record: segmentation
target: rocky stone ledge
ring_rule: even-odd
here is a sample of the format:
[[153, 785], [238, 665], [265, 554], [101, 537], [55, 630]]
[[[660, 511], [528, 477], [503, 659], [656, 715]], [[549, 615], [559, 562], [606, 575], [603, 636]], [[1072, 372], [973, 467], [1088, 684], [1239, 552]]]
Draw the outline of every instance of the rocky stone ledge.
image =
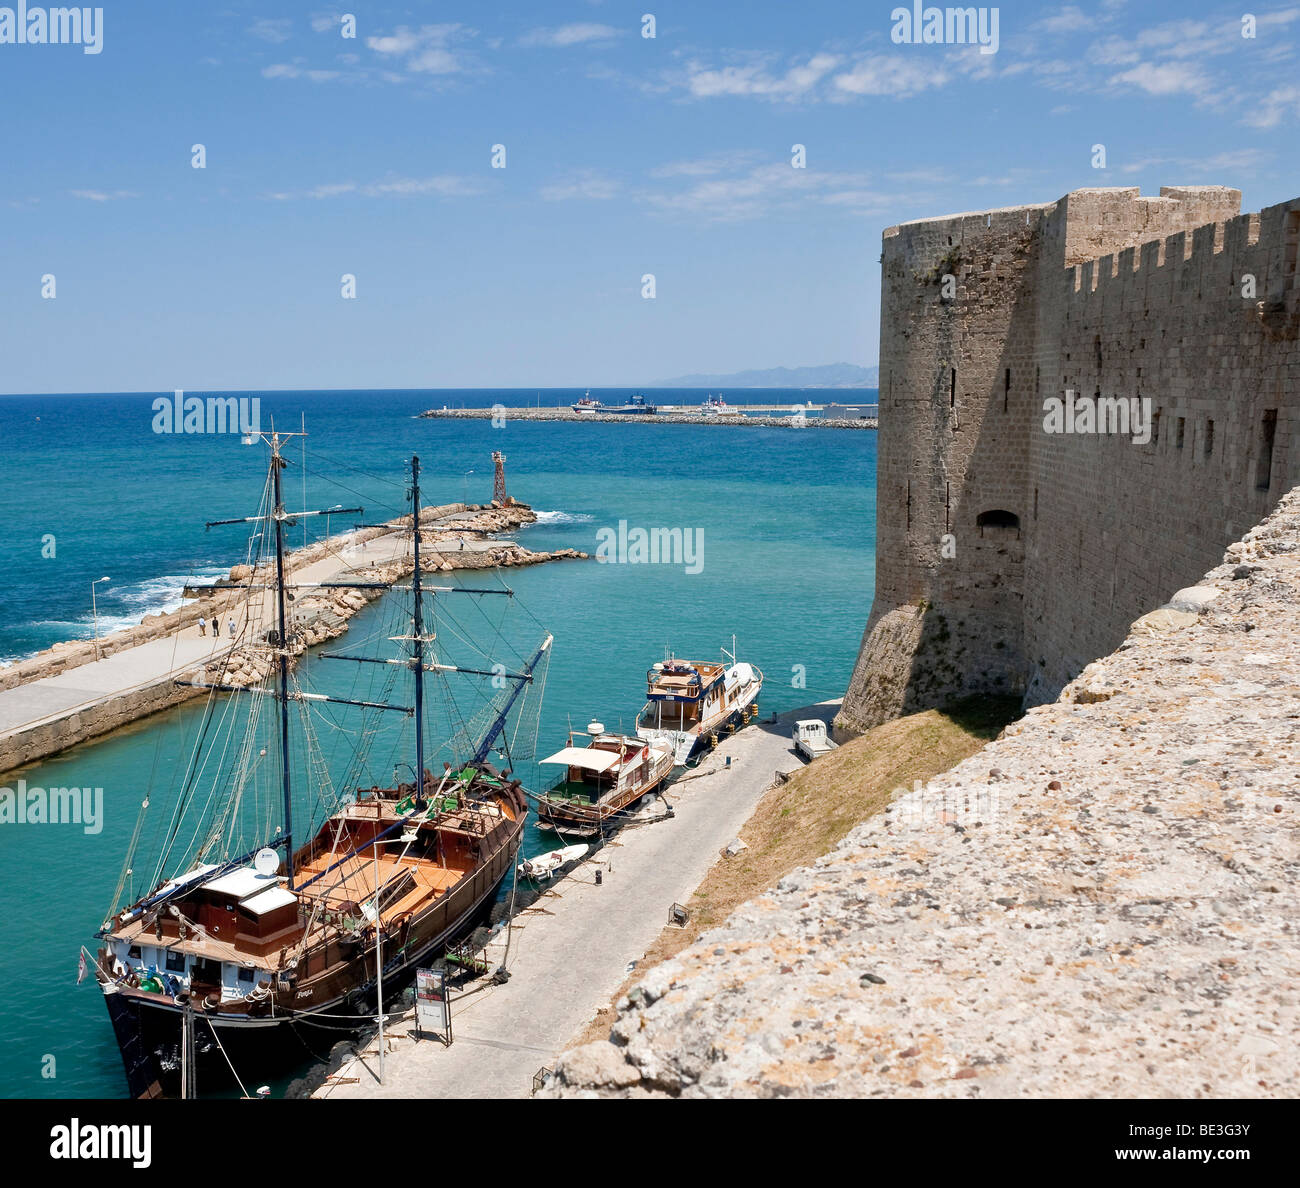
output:
[[1053, 704], [1037, 707], [978, 754], [855, 829], [833, 853], [784, 879], [674, 960], [655, 968], [620, 1004], [610, 1040], [565, 1054], [545, 1094], [553, 1096], [1171, 1096], [1296, 1096], [1300, 1087], [1300, 489], [1226, 554], [1223, 563], [1163, 609], [1140, 619], [1118, 651], [1088, 667]]

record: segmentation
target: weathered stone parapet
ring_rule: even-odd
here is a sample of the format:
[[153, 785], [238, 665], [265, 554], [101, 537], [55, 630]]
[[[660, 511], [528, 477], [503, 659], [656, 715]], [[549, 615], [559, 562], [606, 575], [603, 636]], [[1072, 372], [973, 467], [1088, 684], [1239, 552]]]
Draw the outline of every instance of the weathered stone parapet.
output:
[[611, 1039], [561, 1057], [548, 1096], [1296, 1097], [1300, 1084], [1300, 716], [1300, 492], [1299, 488], [1161, 613], [1142, 616], [1115, 652], [1089, 665], [1053, 704], [1035, 707], [984, 750], [858, 827], [816, 865], [796, 871], [673, 960], [653, 969], [620, 1005]]

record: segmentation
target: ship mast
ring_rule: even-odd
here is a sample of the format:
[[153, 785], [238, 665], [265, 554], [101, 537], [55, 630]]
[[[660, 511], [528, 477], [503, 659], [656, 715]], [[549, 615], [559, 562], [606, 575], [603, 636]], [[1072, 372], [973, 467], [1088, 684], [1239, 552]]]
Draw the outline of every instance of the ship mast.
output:
[[291, 762], [289, 740], [289, 692], [288, 631], [284, 569], [284, 523], [287, 518], [283, 504], [281, 474], [284, 462], [280, 454], [280, 436], [273, 431], [270, 440], [273, 489], [273, 517], [275, 529], [279, 705], [280, 709], [280, 734], [283, 823], [289, 891], [294, 889], [292, 826]]
[[[293, 437], [305, 437], [305, 433], [278, 433], [273, 425], [270, 434], [261, 435], [271, 450], [270, 471], [273, 503], [269, 515], [274, 526], [275, 558], [276, 625], [273, 651], [277, 660], [277, 699], [280, 705], [279, 730], [283, 823], [281, 837], [270, 844], [285, 846], [289, 890], [294, 890], [292, 826], [292, 771], [289, 726], [289, 701], [324, 701], [409, 712], [409, 708], [330, 697], [322, 694], [291, 693], [289, 687], [290, 647], [287, 603], [290, 597], [285, 572], [285, 527], [301, 518], [365, 512], [362, 507], [336, 508], [286, 513], [283, 501], [282, 469], [288, 464], [281, 453], [282, 442]], [[174, 683], [179, 686], [197, 686], [220, 692], [249, 693], [247, 687], [177, 679]], [[223, 525], [265, 523], [265, 515], [206, 522], [207, 529]], [[323, 587], [352, 585], [345, 582], [317, 583]]]
[[419, 485], [420, 465], [418, 456], [413, 456], [411, 463], [412, 478], [414, 563], [413, 580], [413, 653], [411, 665], [414, 677], [414, 704], [416, 771], [416, 810], [423, 812], [427, 806], [424, 797], [424, 741], [423, 718], [424, 646], [425, 641], [422, 605], [422, 582], [420, 548], [420, 489]]

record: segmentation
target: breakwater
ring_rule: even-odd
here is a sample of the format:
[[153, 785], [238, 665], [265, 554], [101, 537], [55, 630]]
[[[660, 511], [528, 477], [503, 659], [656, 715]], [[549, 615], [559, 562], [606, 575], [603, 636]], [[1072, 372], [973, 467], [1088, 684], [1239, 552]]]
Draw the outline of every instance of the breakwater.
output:
[[879, 426], [876, 418], [846, 419], [829, 419], [818, 416], [743, 414], [708, 415], [701, 413], [663, 412], [651, 415], [624, 415], [608, 413], [576, 413], [570, 408], [502, 408], [429, 409], [419, 415], [427, 419], [575, 422], [592, 422], [647, 425], [684, 424], [723, 427], [761, 427], [795, 429], [806, 428], [874, 430]]
[[[248, 687], [267, 675], [266, 632], [275, 623], [267, 567], [233, 566], [229, 577], [209, 588], [189, 588], [195, 600], [168, 614], [146, 616], [140, 625], [98, 640], [61, 643], [0, 672], [0, 773], [28, 764], [205, 693], [203, 684]], [[553, 560], [587, 558], [574, 549], [537, 553], [496, 535], [537, 521], [527, 504], [472, 505], [457, 503], [421, 510], [422, 572], [436, 573], [537, 564]], [[410, 515], [379, 526], [333, 536], [290, 555], [287, 575], [300, 587], [341, 580], [391, 583], [411, 574]], [[345, 633], [348, 620], [383, 591], [324, 588], [302, 596], [294, 602], [290, 645], [294, 655]], [[198, 631], [200, 618], [213, 627], [211, 633]]]

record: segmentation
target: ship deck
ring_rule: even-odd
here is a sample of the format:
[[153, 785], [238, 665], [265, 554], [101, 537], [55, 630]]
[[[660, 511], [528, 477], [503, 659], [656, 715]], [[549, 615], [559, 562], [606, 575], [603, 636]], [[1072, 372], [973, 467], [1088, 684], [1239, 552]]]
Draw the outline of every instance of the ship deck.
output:
[[[370, 854], [353, 856], [303, 892], [303, 898], [329, 909], [337, 909], [347, 902], [360, 903], [373, 897], [376, 886], [397, 886], [396, 880], [404, 878], [403, 870], [411, 872], [409, 885], [399, 896], [384, 903], [383, 914], [386, 920], [416, 906], [432, 895], [444, 894], [465, 877], [467, 869], [453, 864], [442, 865], [427, 857], [402, 857], [398, 854], [380, 856], [377, 862]], [[324, 854], [299, 869], [299, 882], [303, 883], [325, 872], [331, 864], [331, 855]]]

